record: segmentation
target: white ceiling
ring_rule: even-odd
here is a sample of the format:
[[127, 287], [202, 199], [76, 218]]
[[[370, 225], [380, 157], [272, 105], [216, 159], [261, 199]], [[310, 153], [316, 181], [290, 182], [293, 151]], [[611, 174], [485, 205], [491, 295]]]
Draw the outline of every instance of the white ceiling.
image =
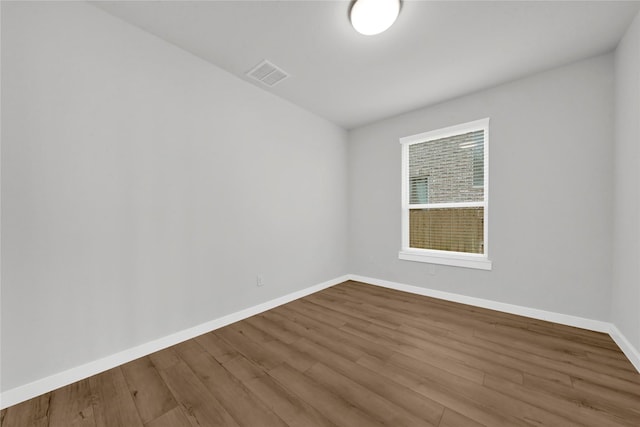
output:
[[[349, 1], [144, 1], [97, 2], [97, 6], [246, 80], [348, 129], [505, 82], [614, 49], [639, 9], [640, 2], [589, 1], [471, 2], [443, 1], [410, 1], [404, 0], [398, 21], [386, 32], [376, 36], [364, 36], [353, 31], [348, 18]], [[292, 75], [271, 89], [247, 78], [244, 74], [265, 58]]]

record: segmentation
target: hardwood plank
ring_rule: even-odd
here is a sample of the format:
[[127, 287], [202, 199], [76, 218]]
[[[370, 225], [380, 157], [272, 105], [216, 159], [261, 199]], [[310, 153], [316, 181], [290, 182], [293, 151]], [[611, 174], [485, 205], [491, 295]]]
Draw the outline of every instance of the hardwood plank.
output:
[[269, 350], [250, 339], [245, 335], [239, 332], [238, 330], [227, 327], [215, 331], [214, 334], [225, 341], [245, 357], [255, 362], [264, 369], [269, 370], [281, 364], [282, 360], [280, 359]]
[[[496, 332], [503, 334], [510, 337], [515, 336], [520, 340], [530, 343], [534, 343], [541, 348], [552, 351], [558, 351], [562, 353], [567, 357], [572, 356], [578, 356], [579, 360], [588, 363], [587, 352], [608, 357], [619, 354], [619, 350], [613, 340], [609, 340], [609, 345], [605, 346], [604, 342], [600, 342], [596, 345], [589, 342], [590, 340], [584, 336], [575, 336], [570, 339], [555, 334], [543, 333], [528, 327], [525, 332], [519, 326], [498, 324], [494, 328]], [[552, 327], [547, 330], [554, 330]]]
[[[370, 354], [382, 359], [388, 358], [393, 351], [385, 347], [379, 346], [372, 346], [370, 341], [342, 329], [337, 329], [326, 323], [322, 323], [322, 317], [318, 318], [318, 315], [311, 312], [301, 312], [293, 310], [295, 321], [304, 324], [315, 331], [314, 339], [323, 337], [330, 341], [334, 341], [338, 345], [346, 349], [351, 349], [357, 352], [356, 359], [364, 354]], [[288, 313], [289, 306], [279, 308]], [[325, 313], [325, 317], [332, 317], [333, 313]]]
[[285, 328], [280, 327], [278, 324], [273, 322], [268, 316], [262, 315], [258, 315], [245, 320], [247, 323], [255, 328], [268, 334], [284, 344], [290, 344], [299, 338], [298, 334], [292, 332]]
[[134, 427], [143, 425], [134, 404], [132, 395], [129, 391], [120, 367], [116, 367], [95, 376], [89, 378], [89, 382], [93, 397], [93, 410], [96, 423], [96, 427]]
[[182, 361], [167, 369], [160, 372], [160, 374], [176, 399], [182, 407], [186, 416], [193, 425], [206, 426], [232, 426], [239, 427], [235, 421], [202, 383], [184, 361]]
[[313, 303], [306, 297], [280, 307], [275, 310], [277, 313], [282, 308], [290, 309], [306, 315], [317, 320], [334, 327], [339, 327], [346, 323], [346, 320], [342, 319], [342, 315], [326, 316], [326, 311], [321, 307]]
[[172, 348], [177, 356], [182, 363], [187, 355], [193, 356], [201, 354], [207, 352], [195, 339], [191, 339], [180, 343], [173, 346]]
[[[362, 307], [369, 307], [387, 315], [395, 317], [400, 326], [404, 324], [423, 325], [430, 327], [435, 330], [439, 330], [438, 334], [449, 333], [459, 335], [464, 337], [472, 335], [473, 330], [472, 326], [478, 323], [471, 323], [463, 317], [457, 316], [452, 316], [449, 311], [443, 311], [439, 308], [430, 306], [427, 317], [423, 309], [417, 308], [415, 301], [410, 303], [395, 300], [390, 298], [378, 299], [368, 299], [365, 293], [351, 298], [344, 296], [340, 297], [346, 305], [349, 301], [368, 301], [368, 303], [360, 305]], [[356, 310], [348, 308], [340, 308], [339, 305], [332, 306], [324, 305], [325, 310], [331, 310], [345, 315], [352, 312], [362, 320], [368, 319], [367, 314], [359, 314], [360, 309]], [[440, 321], [437, 315], [440, 312], [444, 314], [446, 321]], [[392, 330], [397, 327], [391, 327]], [[353, 315], [349, 318], [353, 319]]]
[[452, 348], [443, 345], [442, 339], [435, 341], [431, 340], [424, 334], [411, 334], [405, 333], [402, 327], [393, 330], [376, 325], [370, 324], [367, 328], [366, 332], [372, 335], [392, 340], [396, 343], [395, 347], [396, 351], [402, 353], [415, 357], [429, 357], [431, 365], [437, 360], [448, 365], [452, 361], [458, 364], [469, 368], [498, 376], [520, 384], [523, 382], [523, 375], [521, 370], [512, 368], [508, 366], [497, 364], [495, 359], [486, 359], [481, 357], [477, 349], [471, 353], [469, 353]]
[[269, 408], [290, 426], [329, 427], [337, 427], [328, 418], [309, 404], [268, 375], [261, 369], [243, 357], [239, 357], [225, 363], [224, 367], [242, 383]]
[[289, 318], [277, 313], [264, 313], [279, 326], [286, 329], [300, 338], [304, 338], [343, 356], [348, 359], [354, 361], [364, 355], [365, 351], [357, 346], [348, 335], [335, 328], [308, 319], [306, 320], [292, 310]]
[[[544, 425], [580, 426], [578, 422], [558, 416], [554, 413], [542, 410], [534, 405], [524, 400], [500, 393], [483, 385], [455, 375], [444, 375], [436, 370], [429, 364], [421, 360], [408, 357], [399, 354], [397, 358], [392, 356], [391, 363], [407, 369], [431, 383], [437, 383], [444, 387], [454, 390], [457, 394], [465, 396], [487, 407], [499, 409], [502, 413], [507, 413], [526, 422], [532, 422]], [[512, 385], [517, 385], [508, 381], [503, 382]]]
[[[412, 336], [419, 336], [422, 340], [434, 345], [438, 345], [464, 353], [494, 364], [497, 369], [503, 367], [510, 368], [512, 373], [518, 371], [523, 375], [527, 373], [571, 386], [572, 382], [570, 376], [564, 373], [560, 372], [522, 360], [523, 355], [517, 355], [487, 346], [483, 346], [479, 341], [470, 338], [463, 341], [457, 338], [452, 338], [449, 336], [434, 336], [420, 329], [404, 325], [398, 330]], [[514, 382], [522, 383], [522, 379], [518, 379], [516, 375]], [[505, 376], [500, 374], [497, 376]]]
[[179, 358], [175, 352], [174, 348], [170, 347], [159, 351], [149, 355], [150, 359], [158, 371], [161, 371], [169, 368], [180, 362]]
[[170, 391], [160, 376], [154, 365], [149, 357], [143, 357], [121, 366], [124, 377], [132, 396], [138, 412], [143, 423], [146, 423], [173, 409], [178, 405]]
[[371, 323], [390, 328], [396, 328], [401, 325], [397, 320], [393, 321], [385, 320], [384, 316], [368, 316], [359, 310], [361, 303], [354, 303], [350, 306], [339, 298], [329, 296], [328, 294], [311, 294], [306, 299], [311, 302], [323, 308], [323, 309], [342, 314], [345, 318], [349, 319], [347, 322], [355, 325], [359, 324], [362, 326], [365, 324]]
[[[476, 335], [479, 338], [495, 345], [499, 345], [507, 347], [514, 348], [524, 354], [523, 359], [535, 364], [548, 367], [576, 378], [588, 378], [592, 381], [603, 386], [621, 390], [636, 395], [640, 397], [640, 385], [637, 378], [639, 374], [625, 375], [622, 377], [610, 375], [610, 368], [597, 364], [593, 364], [588, 368], [580, 365], [577, 358], [567, 360], [564, 356], [557, 358], [557, 354], [546, 352], [533, 345], [525, 344], [518, 342], [516, 338], [509, 338], [484, 332]], [[545, 355], [541, 355], [537, 353], [545, 353]]]
[[637, 372], [635, 368], [628, 358], [619, 352], [612, 355], [607, 355], [607, 356], [587, 351], [586, 355], [588, 359], [595, 362], [599, 364], [605, 364], [609, 366], [612, 366], [618, 369], [626, 371], [623, 375], [632, 374]]
[[63, 427], [95, 427], [95, 422], [92, 403], [92, 394], [89, 380], [85, 379], [53, 391], [49, 413], [49, 426], [52, 427], [58, 426]]
[[483, 340], [474, 336], [474, 330], [467, 336], [462, 336], [455, 334], [448, 334], [443, 336], [432, 334], [431, 330], [427, 329], [423, 326], [403, 326], [399, 329], [404, 332], [415, 333], [422, 331], [428, 333], [431, 338], [425, 338], [432, 343], [441, 343], [448, 348], [459, 349], [471, 355], [486, 354], [489, 359], [521, 371], [527, 371], [540, 376], [547, 376], [548, 378], [570, 384], [570, 379], [568, 375], [560, 370], [549, 369], [548, 364], [544, 362], [542, 358], [535, 361], [528, 359], [529, 352], [503, 345], [497, 345], [492, 342]]
[[238, 357], [224, 363], [223, 367], [242, 383], [246, 384], [252, 380], [262, 378], [268, 376], [265, 370], [255, 362], [248, 359], [243, 356]]
[[258, 329], [248, 322], [242, 322], [242, 324], [229, 325], [231, 329], [246, 337], [260, 347], [264, 354], [268, 354], [269, 359], [276, 362], [276, 364], [285, 362], [302, 372], [310, 368], [316, 361], [314, 358], [307, 354], [296, 350], [290, 346], [283, 343], [266, 332]]
[[[434, 355], [430, 355], [426, 358], [431, 366], [441, 369], [454, 375], [464, 377], [479, 384], [483, 381], [484, 373], [480, 369], [473, 367], [466, 366], [451, 359]], [[379, 345], [389, 348], [395, 348], [396, 352], [392, 357], [398, 357], [399, 353], [413, 358], [420, 359], [424, 357], [425, 353], [418, 348], [404, 347], [398, 341], [387, 338], [365, 331], [359, 330], [348, 325], [341, 327], [341, 330], [348, 331], [365, 339], [370, 340], [372, 344]]]
[[403, 408], [410, 413], [427, 422], [436, 425], [440, 419], [444, 410], [443, 406], [397, 383], [387, 381], [376, 372], [368, 369], [314, 343], [306, 338], [302, 338], [293, 344], [317, 355], [319, 359], [332, 368], [338, 373], [388, 401]]
[[[468, 335], [475, 325], [486, 323], [491, 324], [497, 319], [482, 314], [483, 310], [476, 307], [466, 306], [436, 299], [417, 295], [395, 295], [393, 290], [381, 288], [370, 290], [358, 289], [357, 297], [369, 302], [373, 306], [378, 307], [385, 313], [395, 313], [405, 323], [412, 320], [417, 320], [463, 336]], [[347, 284], [347, 292], [353, 292], [352, 288]], [[427, 313], [424, 307], [428, 307]]]
[[[383, 298], [367, 298], [365, 292], [357, 295], [358, 298], [368, 302], [367, 305], [390, 315], [396, 316], [402, 325], [407, 325], [422, 329], [427, 329], [436, 335], [450, 335], [459, 336], [465, 338], [470, 336], [474, 326], [483, 321], [475, 316], [475, 312], [458, 313], [458, 317], [450, 315], [458, 310], [453, 307], [447, 307], [444, 309], [437, 304], [431, 303], [422, 309], [415, 301], [403, 301], [387, 297]], [[456, 321], [448, 319], [444, 321], [439, 318], [443, 315], [447, 315]], [[473, 319], [471, 326], [464, 318], [460, 319], [459, 316], [465, 316], [469, 319]]]
[[197, 425], [192, 424], [186, 416], [182, 407], [178, 406], [159, 417], [145, 424], [145, 427], [196, 427]]
[[372, 416], [368, 412], [363, 411], [342, 398], [316, 383], [314, 380], [296, 370], [285, 363], [269, 371], [268, 374], [296, 395], [317, 409], [334, 423], [339, 426], [349, 427], [352, 426], [382, 426], [385, 425]]
[[[398, 405], [382, 397], [378, 394], [352, 380], [346, 376], [339, 373], [321, 363], [318, 363], [306, 372], [307, 376], [312, 379], [318, 384], [323, 386], [334, 395], [341, 397], [355, 407], [359, 408], [368, 415], [377, 419], [380, 423], [390, 426], [433, 426], [434, 424], [425, 419], [421, 419]], [[439, 418], [440, 414], [436, 417]]]
[[530, 427], [530, 424], [507, 414], [502, 413], [499, 409], [484, 405], [467, 396], [459, 395], [454, 388], [445, 387], [434, 381], [426, 381], [410, 370], [400, 367], [388, 362], [381, 361], [371, 356], [364, 356], [358, 363], [376, 372], [388, 379], [404, 386], [440, 404], [484, 425], [494, 427]]
[[[605, 365], [589, 360], [587, 356], [587, 347], [571, 343], [561, 342], [554, 338], [543, 338], [530, 334], [526, 334], [521, 331], [506, 327], [498, 327], [493, 330], [477, 330], [473, 333], [478, 338], [498, 344], [521, 350], [531, 354], [553, 360], [562, 363], [570, 364], [580, 369], [600, 372], [610, 377], [614, 377], [628, 382], [635, 383], [635, 389], [640, 391], [640, 379], [629, 375], [628, 371], [622, 370], [612, 366]], [[611, 350], [602, 350], [608, 354]], [[595, 351], [595, 347], [590, 348]]]
[[572, 410], [571, 404], [594, 411], [598, 412], [598, 418], [604, 420], [604, 424], [616, 423], [621, 425], [640, 426], [640, 400], [636, 399], [629, 399], [615, 394], [607, 396], [607, 391], [599, 389], [599, 393], [594, 393], [567, 386], [566, 385], [527, 374], [524, 381], [525, 390], [533, 390], [533, 393], [542, 393], [550, 398], [554, 399], [556, 405], [562, 403], [562, 406]]
[[589, 331], [574, 327], [554, 323], [549, 325], [531, 325], [527, 328], [531, 331], [547, 336], [559, 339], [568, 342], [573, 342], [582, 344], [586, 344], [590, 347], [600, 347], [609, 350], [606, 354], [613, 356], [619, 355], [618, 347], [608, 334], [593, 331]]
[[533, 387], [528, 387], [506, 381], [505, 380], [487, 375], [484, 382], [486, 388], [542, 409], [546, 412], [555, 414], [579, 425], [596, 427], [605, 425], [609, 426], [624, 425], [636, 425], [628, 423], [616, 417], [611, 416], [595, 407], [588, 404], [586, 399], [570, 399], [565, 396], [560, 397], [555, 395], [551, 395]]
[[21, 427], [25, 426], [36, 427], [47, 427], [49, 423], [48, 413], [52, 396], [52, 393], [48, 393], [7, 408], [2, 423], [2, 427]]
[[246, 389], [207, 352], [196, 354], [186, 354], [181, 356], [209, 391], [229, 413], [239, 425], [249, 427], [255, 426], [274, 427], [287, 427], [284, 422]]
[[429, 317], [436, 319], [443, 315], [450, 317], [446, 322], [455, 321], [458, 317], [463, 323], [471, 326], [478, 325], [492, 326], [501, 325], [516, 326], [524, 330], [548, 333], [552, 336], [556, 336], [560, 333], [565, 332], [570, 336], [574, 335], [586, 337], [604, 342], [606, 346], [618, 350], [616, 344], [605, 334], [583, 330], [567, 326], [490, 310], [412, 294], [397, 295], [397, 291], [381, 288], [369, 290], [370, 286], [356, 282], [346, 282], [339, 287], [347, 293], [357, 292], [357, 297], [367, 301], [373, 298], [376, 302], [372, 304], [384, 310], [395, 310], [401, 317], [410, 313], [410, 317], [404, 317], [403, 322], [416, 320], [421, 321], [433, 321], [426, 318], [420, 310], [415, 309], [423, 304], [429, 306]]
[[241, 354], [225, 341], [213, 333], [207, 333], [195, 338], [195, 341], [201, 345], [205, 350], [221, 363], [224, 363], [237, 357]]
[[312, 337], [314, 334], [314, 330], [310, 327], [298, 322], [297, 319], [299, 315], [294, 311], [285, 312], [287, 305], [284, 305], [272, 310], [262, 313], [262, 316], [272, 322], [273, 327], [285, 330], [290, 333], [295, 335], [298, 337]]
[[483, 427], [483, 425], [464, 416], [448, 408], [446, 408], [438, 426], [439, 427]]
[[585, 379], [577, 378], [572, 378], [573, 388], [589, 396], [593, 395], [605, 402], [607, 402], [619, 410], [630, 409], [636, 413], [640, 413], [640, 396], [614, 387], [604, 386]]
[[466, 329], [478, 324], [491, 325], [506, 322], [523, 326], [536, 325], [551, 325], [551, 323], [487, 309], [419, 295], [404, 293], [381, 287], [372, 287], [366, 284], [351, 281], [339, 286], [349, 292], [356, 290], [359, 298], [373, 301], [372, 305], [400, 313], [402, 316], [411, 315], [406, 319], [415, 319], [430, 322], [442, 319], [442, 326], [448, 328], [448, 323], [464, 325]]

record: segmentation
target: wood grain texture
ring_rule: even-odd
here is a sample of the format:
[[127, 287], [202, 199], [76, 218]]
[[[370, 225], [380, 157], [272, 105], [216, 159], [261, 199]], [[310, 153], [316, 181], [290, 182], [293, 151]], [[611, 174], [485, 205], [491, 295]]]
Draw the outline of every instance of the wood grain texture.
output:
[[161, 416], [150, 422], [144, 425], [147, 427], [192, 427], [194, 426], [189, 420], [185, 414], [182, 407], [176, 407]]
[[89, 378], [89, 382], [92, 392], [93, 410], [96, 423], [96, 427], [141, 427], [143, 424], [137, 411], [131, 394], [128, 388], [120, 367], [117, 367]]
[[147, 423], [155, 419], [179, 405], [178, 404], [149, 357], [144, 357], [121, 366], [122, 371], [135, 404], [141, 419], [143, 423]]
[[48, 417], [50, 426], [96, 427], [93, 409], [93, 399], [89, 380], [82, 380], [56, 390], [52, 394], [51, 405]]
[[354, 282], [344, 283], [155, 353], [1, 411], [1, 427], [48, 426], [116, 427], [271, 426], [277, 427], [426, 426], [452, 427], [505, 426], [640, 426], [640, 376], [608, 335]]

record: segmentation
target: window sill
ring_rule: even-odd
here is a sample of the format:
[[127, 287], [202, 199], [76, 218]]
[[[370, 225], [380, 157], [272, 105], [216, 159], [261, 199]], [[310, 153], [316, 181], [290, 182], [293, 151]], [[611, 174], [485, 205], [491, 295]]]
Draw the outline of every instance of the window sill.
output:
[[427, 251], [415, 250], [401, 250], [398, 257], [402, 260], [412, 261], [436, 264], [469, 268], [475, 269], [488, 270], [492, 270], [492, 261], [489, 260], [481, 256], [458, 254], [453, 255]]

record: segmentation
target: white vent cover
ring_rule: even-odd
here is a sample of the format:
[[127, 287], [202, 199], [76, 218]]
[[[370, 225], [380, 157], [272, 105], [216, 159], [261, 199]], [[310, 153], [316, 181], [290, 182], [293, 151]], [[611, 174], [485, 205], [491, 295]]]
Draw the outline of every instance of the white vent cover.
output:
[[264, 60], [259, 64], [247, 73], [247, 76], [264, 84], [270, 87], [272, 87], [283, 80], [290, 76], [284, 71], [268, 61]]

